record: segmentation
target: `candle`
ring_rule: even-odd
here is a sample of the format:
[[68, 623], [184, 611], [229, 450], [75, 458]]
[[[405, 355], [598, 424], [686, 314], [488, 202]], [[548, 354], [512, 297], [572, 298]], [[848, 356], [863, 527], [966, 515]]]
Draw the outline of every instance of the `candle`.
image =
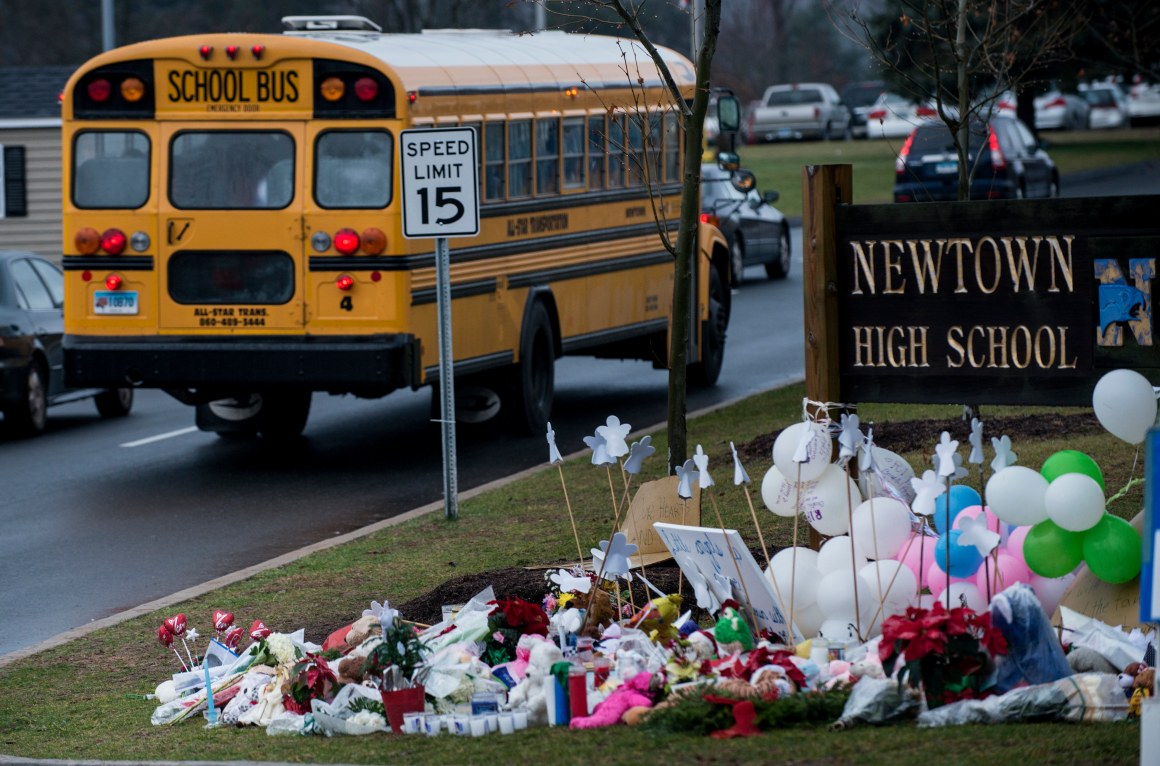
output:
[[498, 717], [498, 723], [500, 734], [512, 734], [515, 728], [514, 714], [510, 713], [501, 713]]
[[570, 718], [588, 717], [587, 683], [586, 672], [582, 665], [574, 665], [569, 669], [568, 686]]
[[485, 718], [481, 716], [472, 716], [470, 719], [470, 729], [472, 737], [477, 737], [485, 735], [487, 732], [487, 727]]

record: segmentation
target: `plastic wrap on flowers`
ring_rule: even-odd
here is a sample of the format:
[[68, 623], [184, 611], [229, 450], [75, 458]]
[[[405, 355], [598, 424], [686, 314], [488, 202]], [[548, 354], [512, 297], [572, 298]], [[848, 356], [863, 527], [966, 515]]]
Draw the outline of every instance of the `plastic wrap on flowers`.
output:
[[921, 707], [921, 695], [916, 690], [906, 686], [891, 678], [878, 679], [869, 677], [865, 677], [854, 683], [841, 715], [832, 726], [837, 729], [848, 729], [860, 724], [878, 725], [895, 722], [914, 717]]
[[918, 718], [919, 727], [932, 727], [978, 723], [986, 724], [1031, 721], [1114, 721], [1126, 719], [1128, 712], [1128, 701], [1114, 674], [1089, 673], [1070, 676], [1051, 683], [1018, 688], [1004, 694], [981, 700], [964, 700], [924, 712]]

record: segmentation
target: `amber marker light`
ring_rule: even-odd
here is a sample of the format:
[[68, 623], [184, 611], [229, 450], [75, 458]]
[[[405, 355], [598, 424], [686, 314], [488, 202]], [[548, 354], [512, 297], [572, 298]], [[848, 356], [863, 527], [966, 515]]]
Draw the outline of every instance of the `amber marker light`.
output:
[[334, 102], [340, 100], [343, 96], [345, 92], [345, 84], [339, 77], [328, 77], [320, 84], [319, 89], [320, 95], [327, 101]]
[[78, 253], [82, 255], [92, 255], [96, 253], [100, 247], [100, 233], [93, 228], [89, 227], [84, 227], [77, 232], [74, 238], [74, 244]]
[[145, 85], [139, 78], [133, 77], [128, 77], [121, 83], [120, 88], [121, 95], [126, 102], [135, 103], [141, 100], [145, 95]]
[[348, 291], [352, 289], [354, 285], [354, 279], [349, 275], [343, 274], [336, 278], [335, 284], [338, 289], [344, 291]]
[[384, 252], [386, 245], [386, 236], [379, 228], [371, 227], [364, 230], [361, 235], [362, 247], [364, 253], [368, 255], [377, 256]]

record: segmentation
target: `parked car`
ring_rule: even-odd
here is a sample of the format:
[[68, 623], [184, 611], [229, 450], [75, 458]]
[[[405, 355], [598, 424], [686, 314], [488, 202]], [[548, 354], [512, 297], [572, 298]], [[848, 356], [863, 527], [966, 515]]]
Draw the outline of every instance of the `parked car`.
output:
[[841, 90], [840, 100], [851, 113], [850, 129], [853, 138], [867, 138], [867, 110], [886, 92], [886, 84], [881, 80], [851, 82]]
[[[1054, 163], [1026, 126], [1014, 117], [994, 116], [987, 122], [975, 121], [970, 124], [967, 160], [973, 170], [969, 189], [970, 199], [1007, 199], [1029, 197], [1056, 197], [1059, 192], [1059, 175]], [[958, 160], [949, 130], [943, 122], [930, 122], [916, 128], [904, 144], [896, 162], [894, 202], [949, 201], [958, 199]]]
[[866, 138], [906, 138], [914, 128], [926, 120], [937, 116], [937, 112], [930, 106], [918, 104], [904, 97], [894, 93], [885, 92], [870, 106], [862, 109], [865, 122], [863, 130]]
[[1129, 89], [1127, 103], [1130, 121], [1132, 125], [1149, 124], [1157, 122], [1160, 118], [1160, 85], [1145, 83], [1139, 80]]
[[59, 268], [49, 261], [29, 252], [0, 250], [0, 408], [3, 412], [5, 429], [23, 435], [37, 435], [45, 429], [47, 407], [86, 398], [93, 398], [101, 417], [117, 417], [127, 415], [132, 408], [133, 394], [132, 388], [68, 390], [64, 385], [62, 344], [63, 332], [63, 276]]
[[1090, 111], [1090, 106], [1087, 100], [1077, 95], [1064, 93], [1059, 90], [1052, 90], [1034, 99], [1034, 122], [1037, 130], [1087, 130]]
[[1089, 104], [1089, 128], [1094, 129], [1114, 129], [1128, 126], [1130, 120], [1127, 100], [1119, 86], [1110, 82], [1100, 82], [1079, 85], [1080, 93]]
[[769, 141], [811, 138], [850, 138], [851, 115], [833, 87], [824, 83], [796, 83], [768, 87], [759, 103], [750, 110], [743, 128], [745, 141], [750, 144]]
[[735, 173], [716, 164], [702, 164], [701, 171], [702, 220], [717, 225], [729, 242], [733, 285], [741, 284], [745, 267], [762, 264], [769, 278], [782, 279], [788, 275], [791, 267], [791, 249], [789, 225], [785, 217], [773, 204], [780, 197], [776, 191], [766, 191], [763, 196], [757, 192], [755, 178], [748, 172]]

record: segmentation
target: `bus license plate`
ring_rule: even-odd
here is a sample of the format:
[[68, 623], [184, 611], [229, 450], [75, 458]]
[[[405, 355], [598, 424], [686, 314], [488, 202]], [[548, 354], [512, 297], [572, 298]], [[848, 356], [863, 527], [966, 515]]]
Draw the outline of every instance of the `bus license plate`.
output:
[[138, 293], [134, 291], [97, 291], [94, 295], [94, 313], [100, 315], [138, 315]]

